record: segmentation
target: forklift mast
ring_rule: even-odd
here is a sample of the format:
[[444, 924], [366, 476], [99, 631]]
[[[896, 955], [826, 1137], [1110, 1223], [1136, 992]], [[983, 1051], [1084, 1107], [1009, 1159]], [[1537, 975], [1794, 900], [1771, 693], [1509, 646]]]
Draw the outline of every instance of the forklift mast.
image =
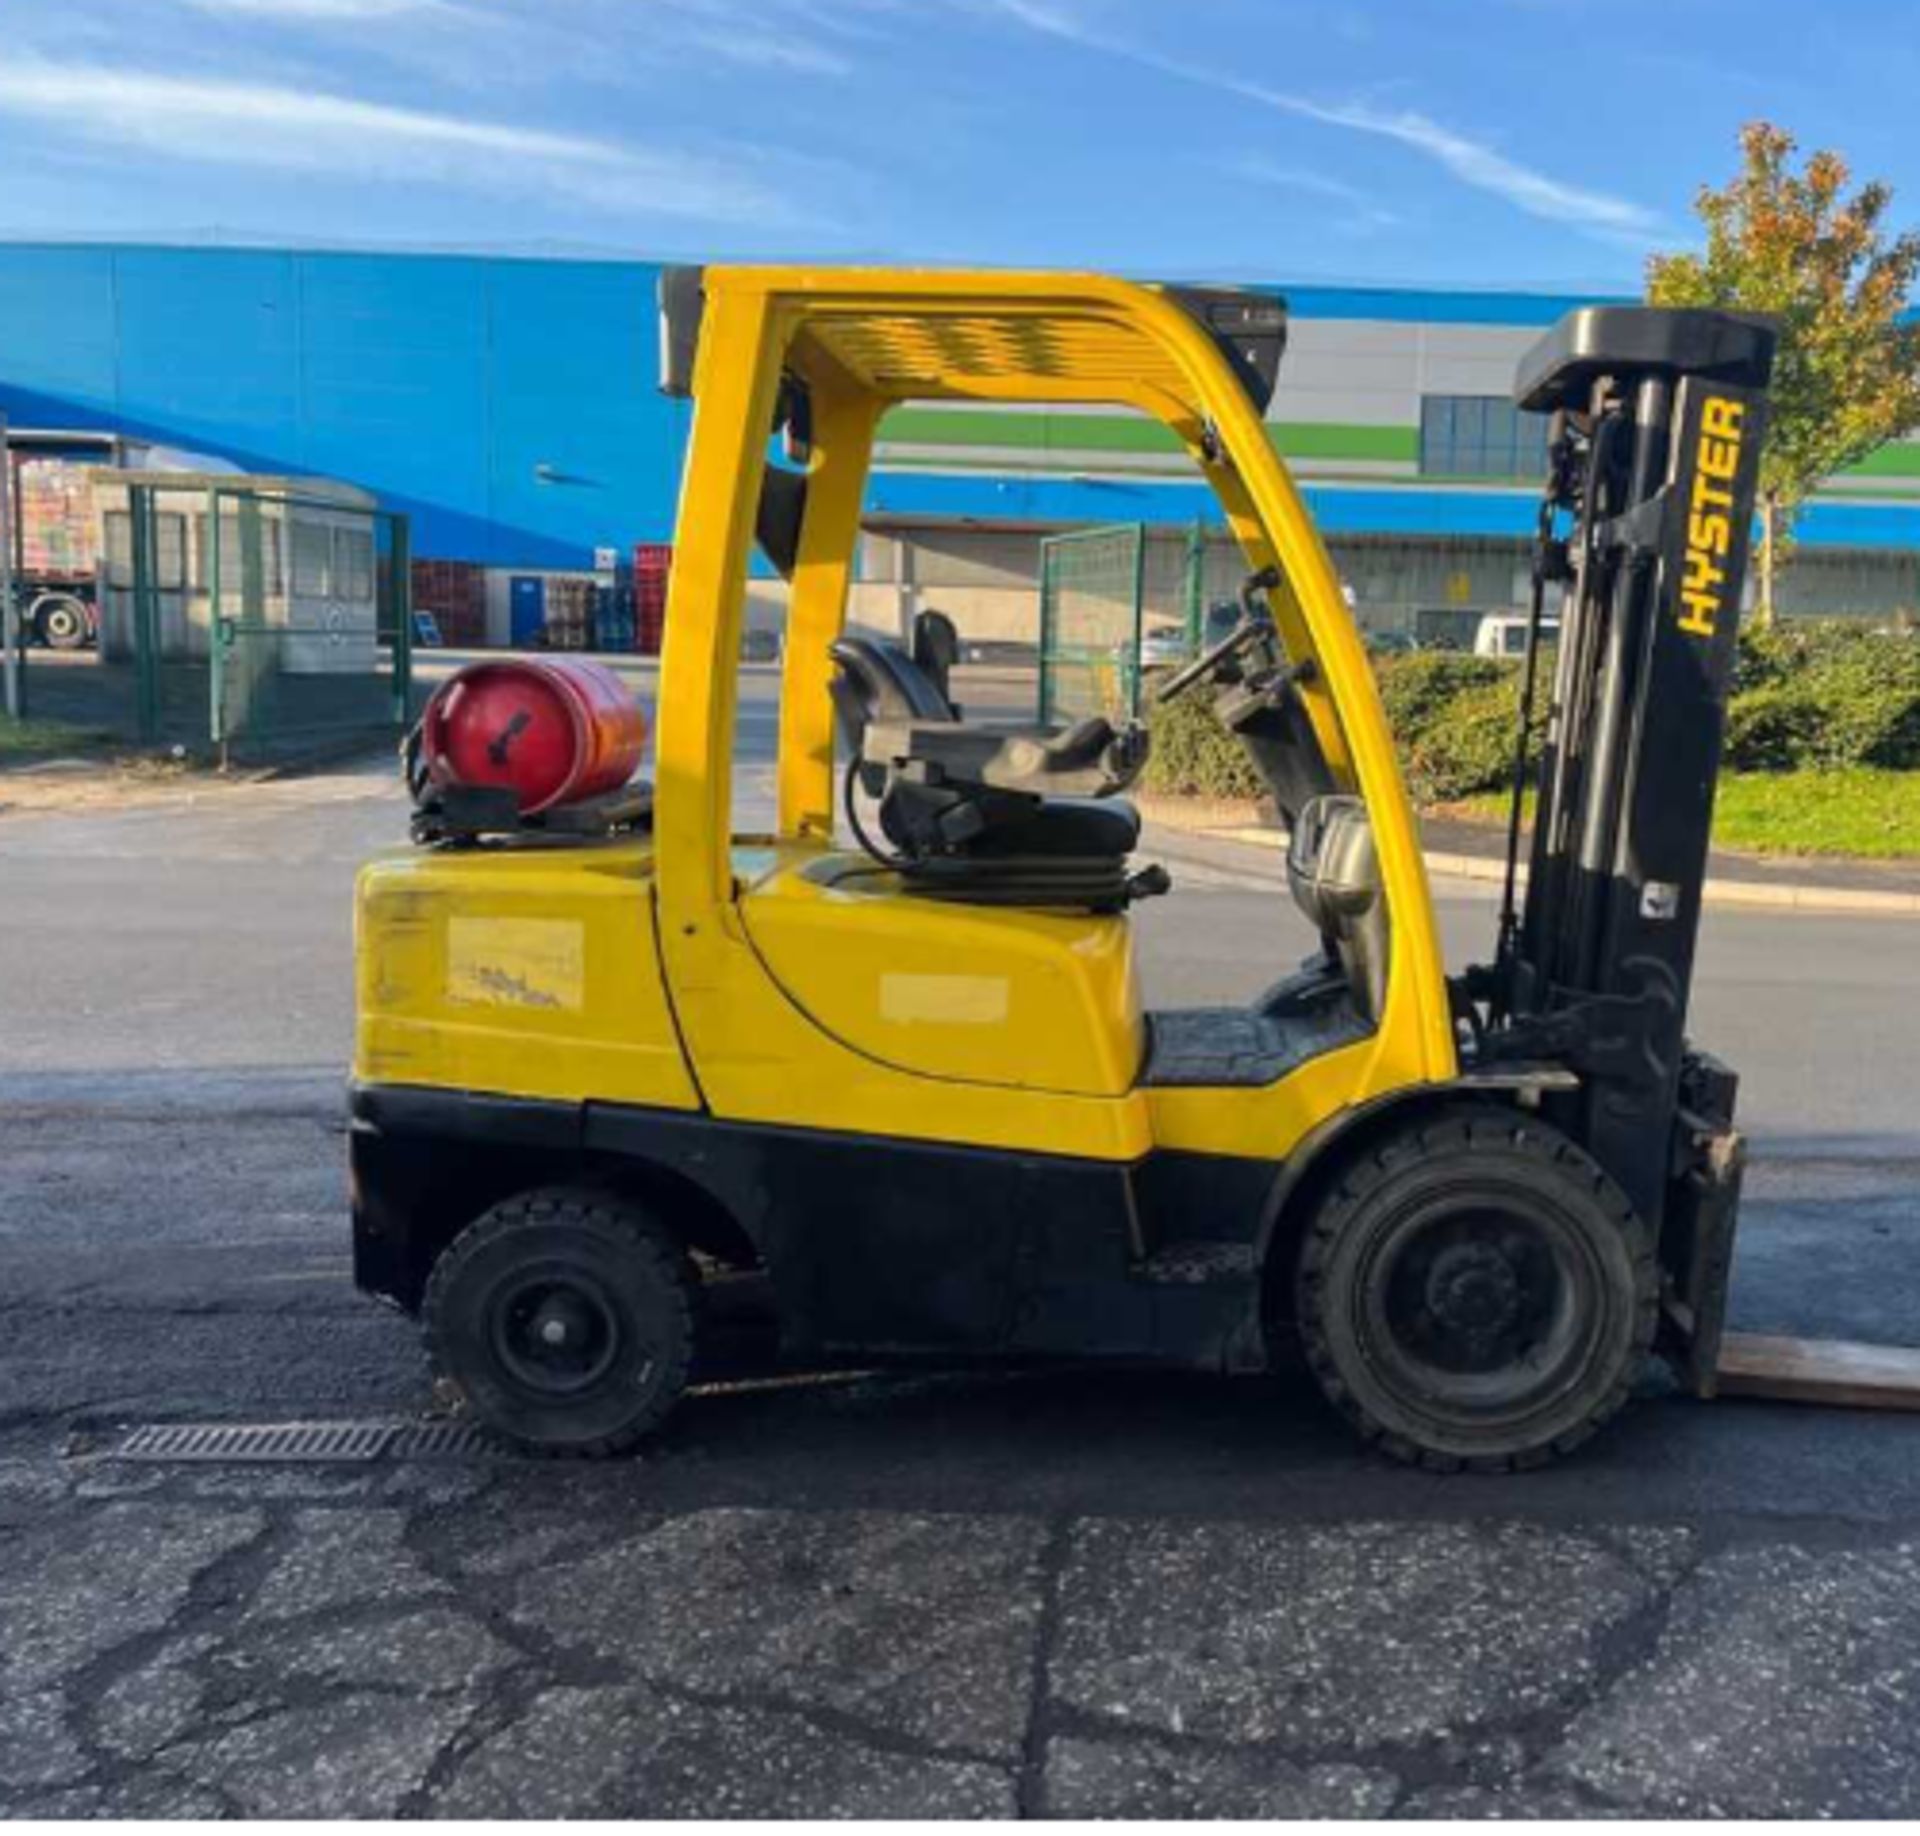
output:
[[1775, 339], [1764, 320], [1715, 311], [1599, 306], [1570, 313], [1522, 362], [1514, 391], [1520, 408], [1551, 415], [1550, 473], [1541, 510], [1525, 700], [1531, 703], [1545, 587], [1558, 581], [1564, 592], [1523, 908], [1513, 912], [1519, 773], [1508, 891], [1491, 999], [1498, 1053], [1557, 1060], [1579, 1074], [1579, 1091], [1555, 1100], [1556, 1116], [1620, 1182], [1656, 1233], [1689, 1169], [1689, 1128], [1699, 1153], [1737, 1159], [1733, 1074], [1687, 1045], [1685, 1031], [1722, 735], [1740, 615]]

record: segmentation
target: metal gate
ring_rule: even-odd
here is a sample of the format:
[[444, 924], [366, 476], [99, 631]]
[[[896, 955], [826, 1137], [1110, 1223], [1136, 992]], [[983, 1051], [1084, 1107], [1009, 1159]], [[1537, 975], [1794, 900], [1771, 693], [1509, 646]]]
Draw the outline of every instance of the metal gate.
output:
[[207, 492], [203, 563], [210, 618], [210, 734], [220, 754], [271, 751], [384, 728], [403, 729], [411, 718], [411, 565], [407, 519], [342, 497], [217, 488]]
[[[99, 614], [97, 651], [44, 678], [45, 712], [68, 724], [151, 747], [266, 759], [311, 754], [403, 729], [413, 715], [410, 553], [406, 518], [377, 509], [366, 492], [327, 482], [297, 491], [270, 481], [113, 467], [92, 472], [93, 508], [100, 536], [94, 583]], [[12, 706], [26, 685], [18, 668], [8, 671], [0, 701]]]
[[1131, 718], [1138, 713], [1140, 690], [1140, 640], [1145, 578], [1146, 530], [1143, 524], [1121, 524], [1086, 529], [1043, 539], [1040, 544], [1039, 717], [1044, 725], [1067, 724], [1094, 714]]
[[139, 742], [207, 743], [216, 756], [282, 757], [403, 728], [412, 715], [412, 627], [407, 519], [375, 509], [364, 494], [344, 487], [307, 494], [156, 473], [150, 479], [124, 476], [98, 485], [104, 541], [100, 588], [102, 673], [131, 677], [132, 729]]

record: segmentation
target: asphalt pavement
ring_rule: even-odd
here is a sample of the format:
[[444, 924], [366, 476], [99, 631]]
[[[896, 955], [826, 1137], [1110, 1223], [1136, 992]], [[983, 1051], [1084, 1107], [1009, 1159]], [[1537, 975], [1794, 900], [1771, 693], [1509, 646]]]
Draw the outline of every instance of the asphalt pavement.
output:
[[[87, 812], [0, 816], [0, 1534], [0, 1809], [17, 1814], [1686, 1814], [1915, 1815], [1920, 1799], [1920, 1419], [1677, 1398], [1659, 1381], [1573, 1462], [1522, 1478], [1438, 1479], [1370, 1457], [1298, 1381], [1049, 1372], [777, 1377], [717, 1371], [643, 1457], [597, 1467], [463, 1454], [254, 1465], [116, 1459], [127, 1430], [147, 1422], [418, 1421], [431, 1406], [415, 1330], [349, 1287], [340, 1092], [350, 1028], [349, 882], [360, 858], [400, 839], [405, 813], [384, 767]], [[1740, 1067], [1755, 1150], [1733, 1304], [1740, 1324], [1920, 1344], [1920, 1123], [1913, 1110], [1920, 999], [1908, 922], [1725, 912], [1706, 926], [1696, 1030]], [[1146, 994], [1156, 1004], [1244, 998], [1306, 945], [1265, 860], [1190, 837], [1152, 835], [1182, 891], [1139, 912]], [[1493, 905], [1477, 888], [1438, 888], [1453, 961], [1487, 947]], [[765, 807], [764, 739], [742, 761], [742, 808]], [[769, 738], [768, 688], [749, 686], [749, 719]]]

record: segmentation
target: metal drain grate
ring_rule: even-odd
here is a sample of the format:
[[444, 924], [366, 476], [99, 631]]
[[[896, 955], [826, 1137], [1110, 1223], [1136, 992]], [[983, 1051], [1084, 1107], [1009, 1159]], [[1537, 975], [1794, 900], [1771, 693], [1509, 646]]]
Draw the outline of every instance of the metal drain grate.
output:
[[356, 1463], [514, 1458], [511, 1450], [492, 1440], [476, 1425], [460, 1422], [339, 1421], [266, 1424], [206, 1423], [147, 1424], [131, 1430], [106, 1457], [126, 1461], [165, 1463]]
[[400, 1460], [470, 1459], [483, 1458], [502, 1459], [513, 1457], [512, 1450], [489, 1438], [483, 1430], [472, 1424], [456, 1422], [433, 1422], [398, 1426], [387, 1450], [389, 1458]]
[[371, 1462], [383, 1454], [399, 1431], [397, 1424], [358, 1422], [298, 1422], [275, 1424], [151, 1424], [133, 1430], [114, 1451], [114, 1457], [127, 1460], [177, 1462]]

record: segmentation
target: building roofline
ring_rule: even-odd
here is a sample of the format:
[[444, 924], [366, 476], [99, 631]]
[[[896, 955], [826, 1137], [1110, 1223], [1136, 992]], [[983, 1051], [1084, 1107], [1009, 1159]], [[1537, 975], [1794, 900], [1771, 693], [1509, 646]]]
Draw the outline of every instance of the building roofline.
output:
[[[1527, 285], [1442, 285], [1266, 275], [1251, 277], [1225, 263], [1219, 271], [1180, 277], [1190, 282], [1218, 281], [1284, 295], [1297, 317], [1546, 326], [1575, 306], [1621, 302], [1633, 297], [1616, 291]], [[167, 253], [191, 256], [456, 262], [502, 262], [523, 265], [622, 267], [652, 272], [677, 257], [563, 244], [380, 244], [192, 235], [184, 233], [148, 237], [0, 236], [0, 250], [125, 254]], [[822, 263], [803, 255], [793, 258], [814, 265], [894, 265], [935, 270], [964, 264], [922, 261]], [[752, 265], [768, 265], [767, 258], [755, 257]]]

